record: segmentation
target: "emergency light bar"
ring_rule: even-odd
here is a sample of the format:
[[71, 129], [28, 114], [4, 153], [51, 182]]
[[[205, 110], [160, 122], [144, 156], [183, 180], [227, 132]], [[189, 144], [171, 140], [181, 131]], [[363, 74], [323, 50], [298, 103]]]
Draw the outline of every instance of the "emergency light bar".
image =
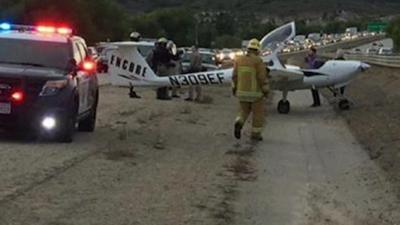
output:
[[36, 32], [40, 33], [49, 34], [72, 35], [72, 29], [67, 27], [46, 26], [38, 25], [40, 26], [38, 26], [18, 25], [6, 23], [1, 23], [0, 26], [0, 31], [7, 31], [14, 30], [23, 32], [26, 31]]

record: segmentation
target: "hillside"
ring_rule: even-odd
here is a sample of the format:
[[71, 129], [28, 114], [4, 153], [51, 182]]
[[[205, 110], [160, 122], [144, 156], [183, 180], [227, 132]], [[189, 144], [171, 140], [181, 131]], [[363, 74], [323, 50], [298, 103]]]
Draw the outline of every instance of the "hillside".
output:
[[196, 9], [205, 10], [223, 10], [239, 12], [253, 12], [267, 16], [301, 16], [306, 15], [310, 12], [313, 12], [312, 17], [323, 15], [334, 15], [339, 12], [344, 11], [349, 14], [359, 16], [382, 16], [400, 13], [400, 1], [396, 0], [249, 0], [245, 1], [241, 0], [231, 0], [229, 1], [223, 0], [145, 0], [117, 0], [120, 2], [131, 12], [137, 12], [150, 11], [157, 8], [183, 6]]

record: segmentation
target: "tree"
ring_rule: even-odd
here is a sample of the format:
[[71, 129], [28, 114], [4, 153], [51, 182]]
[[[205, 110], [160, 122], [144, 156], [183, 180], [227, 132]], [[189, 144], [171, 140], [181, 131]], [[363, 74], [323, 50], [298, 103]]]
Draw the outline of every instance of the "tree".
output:
[[157, 10], [147, 14], [143, 14], [135, 17], [132, 21], [131, 30], [135, 30], [141, 33], [142, 36], [156, 38], [163, 36], [169, 39], [173, 40], [179, 45], [190, 45], [194, 43], [195, 37], [195, 31], [196, 23], [195, 19], [193, 15], [190, 11], [180, 8], [171, 8], [169, 9], [165, 9]]
[[395, 48], [398, 51], [400, 51], [400, 17], [394, 19], [390, 24], [387, 29], [387, 32], [391, 38], [392, 38], [394, 42]]
[[70, 26], [82, 36], [90, 43], [107, 39], [116, 40], [120, 40], [126, 36], [128, 31], [127, 26], [128, 18], [124, 11], [115, 1], [109, 0], [70, 0], [66, 1], [58, 0], [23, 0], [11, 1], [7, 0], [2, 2], [1, 17], [15, 23], [34, 25], [41, 23], [50, 23], [56, 25], [61, 24]]
[[213, 47], [220, 48], [241, 48], [241, 39], [237, 37], [229, 35], [222, 35], [224, 36], [220, 36], [215, 39], [215, 46]]

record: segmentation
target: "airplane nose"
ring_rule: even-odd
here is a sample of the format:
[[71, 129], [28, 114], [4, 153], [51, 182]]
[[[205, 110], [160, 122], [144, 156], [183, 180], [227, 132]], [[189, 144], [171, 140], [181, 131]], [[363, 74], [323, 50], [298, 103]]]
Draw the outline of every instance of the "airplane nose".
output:
[[365, 63], [362, 62], [360, 66], [360, 70], [363, 72], [371, 68], [371, 66], [369, 64]]

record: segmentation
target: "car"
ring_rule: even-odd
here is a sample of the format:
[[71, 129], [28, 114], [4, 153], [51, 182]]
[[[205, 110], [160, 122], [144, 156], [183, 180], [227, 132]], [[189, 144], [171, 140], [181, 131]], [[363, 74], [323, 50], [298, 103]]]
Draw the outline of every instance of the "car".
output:
[[378, 54], [378, 49], [374, 47], [370, 47], [372, 48], [368, 48], [366, 51], [366, 54]]
[[229, 49], [224, 49], [220, 51], [217, 56], [218, 63], [222, 64], [223, 63], [227, 61], [230, 62], [234, 60], [236, 56], [235, 52], [233, 50]]
[[[217, 60], [215, 55], [213, 52], [205, 51], [199, 51], [200, 54], [202, 58], [203, 71], [213, 71], [219, 69], [219, 68], [217, 65]], [[189, 72], [190, 61], [190, 57], [191, 51], [187, 51], [183, 54], [182, 61], [182, 67], [184, 72]]]
[[383, 47], [379, 49], [378, 54], [381, 55], [392, 55], [393, 53], [393, 48], [385, 47]]
[[355, 48], [353, 51], [353, 53], [357, 54], [361, 54], [362, 52], [363, 51], [359, 48]]
[[85, 39], [72, 35], [72, 29], [66, 27], [13, 25], [3, 22], [0, 26], [0, 127], [9, 131], [20, 131], [27, 132], [35, 136], [67, 143], [72, 142], [75, 131], [91, 132], [95, 131], [97, 108], [99, 100], [99, 88], [95, 62], [89, 55]]
[[88, 52], [88, 55], [92, 57], [92, 58], [97, 60], [99, 57], [99, 55], [95, 47], [89, 47], [87, 48]]

